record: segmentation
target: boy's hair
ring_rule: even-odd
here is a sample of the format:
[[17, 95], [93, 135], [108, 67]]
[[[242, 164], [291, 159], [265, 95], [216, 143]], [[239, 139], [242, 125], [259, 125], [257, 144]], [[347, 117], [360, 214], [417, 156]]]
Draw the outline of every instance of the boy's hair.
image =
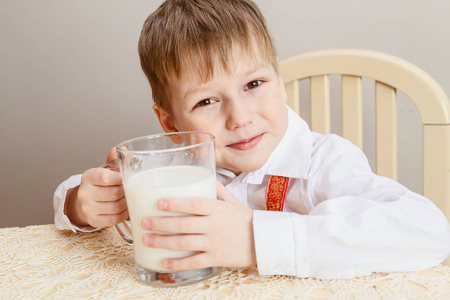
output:
[[276, 51], [263, 16], [256, 4], [250, 0], [167, 0], [153, 13], [148, 17], [144, 24], [139, 41], [139, 53], [141, 66], [151, 85], [153, 98], [156, 104], [171, 112], [170, 104], [169, 77], [174, 74], [179, 78], [181, 72], [189, 71], [196, 72], [204, 82], [212, 77], [216, 61], [224, 71], [229, 72], [228, 64], [231, 50], [233, 46], [240, 46], [253, 60], [255, 51], [261, 51], [261, 55], [278, 71], [278, 60]]

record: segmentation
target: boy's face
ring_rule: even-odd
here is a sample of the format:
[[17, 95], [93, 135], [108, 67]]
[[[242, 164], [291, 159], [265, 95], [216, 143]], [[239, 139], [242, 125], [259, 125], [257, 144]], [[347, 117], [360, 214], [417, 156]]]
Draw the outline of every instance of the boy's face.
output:
[[254, 171], [263, 166], [283, 136], [287, 128], [286, 94], [282, 80], [271, 65], [256, 51], [256, 59], [252, 60], [245, 53], [241, 52], [239, 47], [234, 47], [230, 61], [230, 73], [224, 72], [216, 63], [213, 77], [205, 83], [196, 73], [182, 72], [180, 79], [173, 75], [170, 80], [170, 103], [172, 110], [172, 115], [168, 114], [164, 109], [155, 104], [154, 109], [165, 132], [178, 131], [201, 131], [210, 133], [215, 136], [216, 158], [216, 165], [237, 173]]

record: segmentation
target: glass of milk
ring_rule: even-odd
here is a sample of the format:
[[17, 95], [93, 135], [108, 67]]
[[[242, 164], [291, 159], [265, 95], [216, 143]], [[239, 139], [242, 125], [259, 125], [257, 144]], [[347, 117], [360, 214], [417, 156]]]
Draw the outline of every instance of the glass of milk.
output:
[[126, 221], [114, 227], [125, 242], [134, 246], [136, 274], [138, 279], [153, 286], [176, 286], [196, 282], [207, 278], [217, 273], [221, 269], [216, 267], [187, 271], [171, 272], [163, 268], [162, 261], [166, 258], [179, 258], [193, 255], [197, 252], [187, 251], [177, 251], [147, 247], [142, 244], [143, 234], [150, 232], [141, 228], [142, 218], [149, 216], [176, 216], [180, 214], [161, 211], [157, 207], [157, 201], [163, 197], [200, 197], [209, 198], [214, 202], [216, 198], [216, 188], [214, 138], [211, 134], [199, 132], [177, 132], [139, 137], [121, 143], [116, 147], [122, 180], [131, 223], [131, 230]]

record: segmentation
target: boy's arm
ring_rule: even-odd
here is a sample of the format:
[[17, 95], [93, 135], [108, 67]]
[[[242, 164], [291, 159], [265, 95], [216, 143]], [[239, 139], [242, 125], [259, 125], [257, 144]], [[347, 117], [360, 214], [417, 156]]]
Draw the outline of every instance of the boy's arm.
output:
[[431, 201], [407, 189], [394, 180], [375, 175], [371, 170], [363, 153], [348, 142], [337, 139], [322, 147], [324, 151], [313, 160], [310, 166], [306, 199], [300, 199], [313, 207], [308, 215], [284, 212], [278, 213], [255, 211], [253, 219], [257, 259], [260, 274], [285, 274], [303, 277], [332, 278], [346, 278], [369, 275], [373, 272], [387, 272], [410, 271], [429, 268], [441, 263], [450, 254], [450, 227], [445, 216]]
[[74, 232], [80, 231], [85, 232], [90, 232], [95, 231], [100, 229], [89, 226], [79, 227], [72, 223], [69, 218], [64, 212], [64, 208], [66, 204], [66, 199], [68, 195], [68, 192], [79, 186], [81, 182], [81, 173], [70, 177], [59, 185], [56, 190], [54, 194], [53, 200], [54, 214], [54, 220], [56, 228], [62, 230], [70, 230]]

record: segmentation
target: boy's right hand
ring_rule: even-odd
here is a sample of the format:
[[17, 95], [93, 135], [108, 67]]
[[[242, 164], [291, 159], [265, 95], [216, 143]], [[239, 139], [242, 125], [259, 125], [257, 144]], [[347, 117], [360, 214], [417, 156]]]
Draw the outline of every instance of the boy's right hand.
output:
[[[80, 186], [70, 189], [67, 194], [64, 212], [74, 225], [81, 226], [104, 227], [116, 225], [124, 221], [128, 218], [128, 212], [120, 173], [104, 168], [92, 168], [83, 173]], [[115, 149], [112, 149], [108, 157], [107, 161], [116, 158]]]

